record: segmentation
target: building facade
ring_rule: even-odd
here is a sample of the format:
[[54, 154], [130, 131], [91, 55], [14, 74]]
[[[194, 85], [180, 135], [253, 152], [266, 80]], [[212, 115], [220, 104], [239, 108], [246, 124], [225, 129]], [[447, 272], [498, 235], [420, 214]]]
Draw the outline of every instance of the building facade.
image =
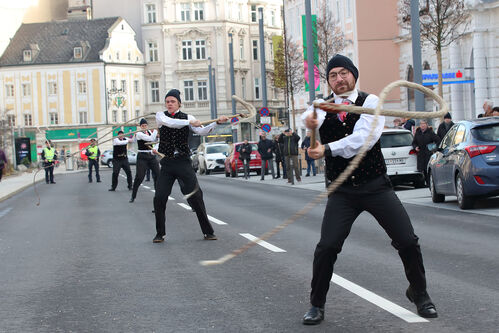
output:
[[46, 139], [51, 139], [59, 150], [62, 146], [74, 153], [89, 141], [89, 136], [101, 139], [113, 125], [125, 122], [144, 113], [145, 102], [143, 77], [144, 71], [143, 56], [136, 43], [134, 31], [124, 19], [117, 17], [92, 20], [80, 19], [66, 21], [26, 24], [21, 26], [0, 59], [0, 107], [3, 129], [4, 147], [11, 147], [13, 136], [28, 136], [32, 144], [31, 154], [32, 160], [36, 160], [38, 150], [42, 147]]

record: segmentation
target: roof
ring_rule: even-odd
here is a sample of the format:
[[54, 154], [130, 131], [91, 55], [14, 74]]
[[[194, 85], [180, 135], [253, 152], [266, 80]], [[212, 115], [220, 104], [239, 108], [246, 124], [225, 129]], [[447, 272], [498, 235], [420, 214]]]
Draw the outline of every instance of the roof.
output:
[[[76, 20], [52, 22], [22, 24], [14, 36], [0, 59], [0, 66], [11, 66], [33, 64], [80, 63], [78, 62], [100, 62], [99, 52], [105, 47], [108, 36], [109, 38], [108, 30], [121, 18], [117, 17], [111, 17], [102, 19], [88, 20]], [[77, 60], [73, 58], [73, 49], [80, 45], [83, 49], [83, 56], [81, 60]], [[27, 62], [23, 61], [23, 50], [32, 50], [32, 62]]]

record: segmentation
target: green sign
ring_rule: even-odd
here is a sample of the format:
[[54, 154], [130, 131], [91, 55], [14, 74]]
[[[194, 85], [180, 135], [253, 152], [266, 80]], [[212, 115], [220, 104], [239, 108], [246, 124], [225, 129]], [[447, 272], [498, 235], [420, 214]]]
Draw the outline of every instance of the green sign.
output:
[[[313, 46], [314, 78], [315, 91], [320, 91], [320, 76], [318, 67], [319, 65], [318, 44], [317, 39], [317, 20], [316, 15], [311, 15], [312, 23], [312, 32]], [[302, 15], [303, 46], [304, 60], [304, 65], [305, 87], [305, 91], [309, 91], [309, 83], [307, 55], [307, 42], [306, 16]]]
[[46, 131], [46, 138], [50, 140], [76, 140], [80, 139], [82, 140], [92, 138], [97, 138], [97, 128], [83, 128], [79, 129], [64, 129], [50, 130]]

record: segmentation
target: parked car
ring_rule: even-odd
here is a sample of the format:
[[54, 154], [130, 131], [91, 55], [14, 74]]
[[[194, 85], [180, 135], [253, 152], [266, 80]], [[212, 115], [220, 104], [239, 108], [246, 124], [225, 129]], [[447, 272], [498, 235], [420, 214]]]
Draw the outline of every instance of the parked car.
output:
[[489, 197], [499, 195], [499, 117], [487, 117], [465, 121], [460, 121], [451, 128], [438, 147], [436, 152], [432, 155], [428, 164], [428, 172], [430, 180], [430, 189], [433, 203], [444, 202], [446, 195], [456, 195], [459, 207], [463, 209], [472, 208], [477, 198]]
[[199, 167], [199, 162], [197, 154], [197, 149], [191, 149], [191, 154], [190, 156], [191, 160], [191, 164], [195, 172], [197, 172]]
[[411, 131], [403, 129], [384, 129], [381, 136], [380, 141], [381, 148], [387, 168], [387, 173], [394, 185], [405, 184], [410, 184], [417, 188], [424, 187], [425, 185], [425, 181], [423, 173], [417, 170], [417, 152], [412, 148], [413, 135]]
[[220, 171], [224, 170], [224, 163], [231, 147], [226, 143], [204, 143], [198, 146], [196, 156], [193, 158], [197, 159], [197, 164], [199, 169], [199, 174], [209, 174], [214, 171]]
[[[225, 160], [225, 173], [226, 177], [237, 177], [238, 173], [244, 173], [243, 162], [239, 159], [240, 147], [244, 142], [237, 142], [232, 145], [230, 152], [228, 156]], [[261, 157], [257, 150], [258, 150], [257, 142], [249, 142], [252, 146], [251, 158], [250, 163], [250, 172], [255, 171], [259, 176], [261, 172]]]
[[[100, 160], [102, 165], [107, 165], [111, 169], [113, 165], [112, 161], [113, 155], [113, 150], [105, 150], [101, 155]], [[137, 153], [131, 150], [127, 150], [128, 160], [129, 160], [129, 164], [133, 165], [136, 164], [137, 157]]]

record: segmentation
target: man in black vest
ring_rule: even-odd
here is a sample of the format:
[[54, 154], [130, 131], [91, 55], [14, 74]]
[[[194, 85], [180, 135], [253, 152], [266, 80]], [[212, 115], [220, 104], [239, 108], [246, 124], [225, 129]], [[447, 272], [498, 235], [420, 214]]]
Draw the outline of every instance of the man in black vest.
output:
[[149, 167], [152, 171], [155, 190], [156, 188], [157, 175], [159, 174], [159, 164], [155, 155], [155, 149], [150, 145], [146, 145], [146, 143], [151, 143], [156, 142], [157, 132], [156, 130], [151, 131], [147, 129], [148, 125], [147, 121], [144, 118], [140, 120], [139, 124], [142, 131], [135, 134], [135, 138], [137, 142], [138, 150], [136, 168], [136, 173], [133, 185], [131, 200], [128, 202], [133, 203], [136, 197], [139, 188]]
[[113, 166], [112, 181], [112, 185], [109, 191], [115, 191], [118, 183], [118, 178], [120, 170], [123, 169], [127, 177], [128, 189], [132, 191], [132, 176], [128, 159], [127, 152], [127, 144], [134, 140], [124, 137], [124, 132], [120, 130], [117, 137], [113, 140]]
[[[310, 301], [312, 306], [303, 319], [303, 323], [307, 325], [319, 324], [324, 318], [324, 307], [333, 271], [333, 266], [355, 219], [364, 211], [371, 213], [391, 238], [393, 246], [397, 249], [404, 266], [406, 276], [410, 284], [406, 294], [410, 301], [416, 304], [418, 313], [423, 317], [432, 318], [437, 317], [436, 309], [426, 290], [426, 282], [422, 256], [418, 240], [406, 211], [396, 195], [386, 174], [386, 168], [379, 141], [384, 125], [384, 117], [379, 117], [374, 137], [369, 143], [370, 149], [358, 167], [342, 186], [337, 189], [328, 199], [322, 223], [321, 236], [314, 253], [312, 286]], [[311, 129], [319, 128], [320, 139], [323, 144], [317, 143], [316, 149], [309, 148], [308, 153], [314, 160], [325, 156], [327, 176], [331, 182], [341, 174], [366, 141], [375, 116], [365, 114], [359, 115], [343, 112], [329, 114], [317, 108], [317, 119], [312, 119], [313, 105], [302, 116], [305, 126]], [[359, 74], [357, 69], [349, 58], [337, 54], [329, 62], [327, 68], [327, 78], [333, 93], [328, 99], [333, 97], [336, 104], [353, 104], [374, 109], [379, 101], [377, 96], [356, 90], [355, 85]]]
[[187, 201], [195, 212], [204, 235], [204, 240], [217, 240], [213, 229], [208, 219], [201, 189], [200, 190], [194, 170], [191, 165], [190, 150], [188, 145], [189, 129], [200, 135], [208, 135], [216, 125], [227, 121], [228, 117], [222, 116], [216, 121], [203, 128], [200, 121], [191, 115], [186, 114], [180, 111], [181, 102], [180, 93], [177, 89], [172, 89], [165, 95], [165, 104], [168, 111], [156, 113], [156, 121], [159, 128], [160, 137], [159, 152], [165, 155], [160, 162], [161, 166], [154, 199], [154, 206], [156, 221], [156, 229], [157, 233], [152, 242], [157, 243], [164, 242], [165, 230], [165, 215], [166, 205], [174, 183], [178, 179], [183, 195], [191, 194]]

